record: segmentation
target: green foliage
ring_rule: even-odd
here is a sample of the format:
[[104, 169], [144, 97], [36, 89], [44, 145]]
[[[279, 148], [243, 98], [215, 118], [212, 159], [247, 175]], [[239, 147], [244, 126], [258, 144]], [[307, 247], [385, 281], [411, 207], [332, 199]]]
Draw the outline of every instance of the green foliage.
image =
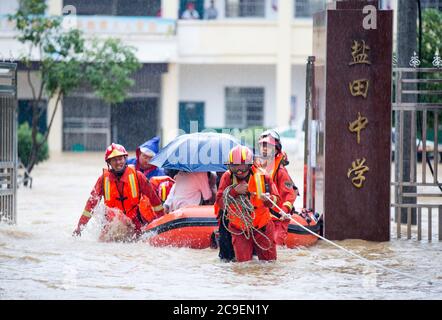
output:
[[434, 9], [425, 9], [422, 13], [422, 34], [421, 67], [432, 67], [433, 58], [436, 52], [442, 53], [442, 12], [438, 10]]
[[[27, 72], [31, 73], [31, 54], [33, 50], [40, 53], [41, 62], [38, 66], [42, 84], [40, 88], [34, 88], [34, 84], [28, 83], [32, 87], [33, 98], [37, 105], [43, 99], [44, 91], [49, 99], [55, 98], [58, 102], [60, 97], [65, 96], [83, 85], [91, 87], [96, 95], [110, 104], [122, 102], [126, 97], [127, 90], [135, 83], [130, 76], [141, 66], [136, 57], [133, 48], [125, 45], [119, 40], [109, 38], [103, 41], [92, 39], [87, 41], [80, 30], [63, 28], [61, 16], [46, 16], [47, 6], [45, 0], [21, 0], [19, 9], [16, 13], [8, 16], [10, 21], [14, 22], [18, 32], [17, 39], [30, 49], [28, 53], [20, 58], [28, 68]], [[47, 138], [53, 122], [49, 122], [47, 132], [43, 133], [42, 141], [31, 139], [28, 146], [33, 153], [37, 152], [40, 158], [41, 149], [45, 148], [43, 144]], [[32, 157], [27, 170], [31, 171], [35, 162]], [[24, 159], [29, 159], [29, 153], [23, 151]], [[36, 112], [37, 118], [44, 113]], [[32, 123], [39, 123], [37, 119]], [[50, 120], [54, 115], [49, 115]]]
[[[125, 99], [127, 90], [135, 83], [130, 77], [141, 65], [136, 58], [133, 47], [126, 46], [118, 39], [109, 38], [103, 41], [91, 39], [91, 46], [87, 48], [84, 37], [79, 29], [63, 30], [61, 17], [54, 17], [42, 15], [47, 8], [44, 0], [23, 0], [20, 9], [14, 14], [9, 16], [9, 19], [15, 21], [17, 30], [19, 31], [18, 40], [23, 43], [29, 43], [33, 46], [38, 48], [42, 56], [41, 73], [44, 84], [44, 89], [49, 97], [59, 94], [66, 95], [83, 84], [89, 83], [97, 96], [109, 103], [119, 103]], [[23, 61], [30, 61], [30, 56], [24, 56]]]
[[130, 77], [131, 74], [141, 67], [131, 47], [124, 46], [119, 39], [113, 39], [109, 38], [102, 42], [94, 41], [91, 49], [87, 51], [87, 55], [93, 63], [89, 63], [86, 67], [86, 77], [98, 96], [109, 103], [119, 103], [124, 100], [126, 90], [135, 83]]
[[[434, 68], [433, 64], [434, 57], [437, 52], [441, 55], [442, 53], [442, 12], [435, 9], [425, 9], [422, 13], [422, 34], [421, 63], [420, 67], [425, 68]], [[419, 102], [442, 104], [442, 95], [430, 95], [426, 94], [419, 97]], [[442, 83], [430, 83], [420, 85], [420, 90], [429, 90], [433, 91], [437, 90], [442, 91]], [[440, 79], [442, 73], [423, 73], [422, 77], [428, 79]], [[434, 116], [434, 112], [429, 112], [428, 117], [429, 122], [428, 129], [433, 131]], [[439, 114], [439, 122], [442, 123], [442, 114]]]
[[43, 80], [45, 84], [45, 90], [48, 95], [53, 97], [59, 90], [60, 94], [66, 95], [79, 86], [84, 76], [84, 64], [82, 56], [85, 46], [80, 30], [70, 30], [70, 31], [51, 35], [50, 39], [43, 44], [43, 51], [45, 54], [43, 59], [41, 68]]
[[21, 0], [19, 10], [14, 14], [9, 16], [9, 20], [15, 21], [17, 30], [19, 31], [18, 40], [22, 42], [29, 42], [33, 45], [36, 46], [43, 41], [47, 33], [59, 27], [61, 23], [61, 17], [49, 17], [44, 16], [47, 6], [44, 0]]
[[[21, 160], [25, 166], [28, 166], [31, 152], [32, 142], [32, 131], [27, 122], [26, 122], [19, 126], [18, 133], [18, 156]], [[37, 159], [36, 163], [38, 163], [48, 159], [49, 157], [48, 146], [46, 142], [45, 142], [40, 150], [37, 155]], [[40, 144], [43, 140], [43, 137], [39, 132], [37, 135], [37, 140]]]

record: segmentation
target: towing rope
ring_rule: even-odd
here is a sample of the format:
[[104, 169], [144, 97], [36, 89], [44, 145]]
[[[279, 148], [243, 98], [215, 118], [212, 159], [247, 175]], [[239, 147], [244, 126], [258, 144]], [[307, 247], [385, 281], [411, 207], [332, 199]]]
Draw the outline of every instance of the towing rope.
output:
[[343, 247], [310, 230], [294, 219], [290, 215], [285, 213], [282, 209], [265, 194], [262, 195], [267, 198], [274, 206], [274, 207], [278, 209], [280, 214], [288, 218], [294, 222], [299, 226], [306, 231], [332, 245], [349, 254], [361, 260], [370, 265], [378, 267], [382, 269], [408, 278], [412, 278], [421, 282], [426, 282], [431, 285], [434, 283], [431, 280], [419, 277], [389, 268], [382, 265], [376, 262], [371, 261]]
[[[239, 195], [238, 197], [234, 197], [230, 195], [230, 190], [237, 185], [230, 185], [224, 190], [223, 195], [223, 202], [226, 209], [226, 219], [221, 219], [224, 226], [231, 234], [238, 235], [243, 235], [248, 240], [252, 238], [254, 242], [260, 249], [265, 251], [270, 249], [274, 245], [272, 240], [265, 234], [259, 229], [254, 226], [253, 223], [255, 216], [255, 208], [246, 195]], [[244, 226], [239, 232], [231, 229], [228, 224], [227, 226], [225, 220], [229, 220], [229, 217], [234, 217], [238, 218], [243, 222]], [[256, 233], [260, 235], [269, 243], [268, 247], [265, 247], [258, 242], [256, 238], [255, 239]]]

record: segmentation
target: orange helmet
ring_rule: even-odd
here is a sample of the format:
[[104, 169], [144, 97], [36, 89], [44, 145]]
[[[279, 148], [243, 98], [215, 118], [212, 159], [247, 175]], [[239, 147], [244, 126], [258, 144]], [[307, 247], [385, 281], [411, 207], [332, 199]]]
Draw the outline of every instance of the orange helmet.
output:
[[252, 164], [253, 162], [253, 153], [251, 149], [247, 147], [239, 145], [231, 149], [229, 153], [229, 157], [227, 165], [228, 164], [230, 165], [235, 164]]
[[106, 162], [111, 159], [118, 156], [128, 156], [128, 154], [126, 150], [123, 145], [112, 143], [111, 145], [107, 147], [105, 154], [105, 160]]

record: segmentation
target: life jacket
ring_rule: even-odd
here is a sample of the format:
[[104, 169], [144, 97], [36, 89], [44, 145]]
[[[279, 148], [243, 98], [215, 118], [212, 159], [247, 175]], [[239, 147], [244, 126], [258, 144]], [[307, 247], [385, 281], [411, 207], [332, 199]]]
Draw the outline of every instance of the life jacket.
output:
[[284, 156], [282, 153], [278, 153], [270, 164], [264, 167], [263, 166], [259, 166], [262, 171], [263, 169], [265, 173], [269, 175], [271, 179], [276, 183], [278, 182], [274, 180], [277, 176], [277, 172], [282, 163], [283, 159], [284, 161]]
[[[252, 173], [249, 177], [248, 184], [248, 191], [250, 194], [249, 199], [251, 203], [255, 208], [254, 213], [253, 226], [257, 228], [261, 228], [265, 226], [271, 218], [270, 210], [264, 204], [263, 200], [261, 200], [260, 195], [263, 193], [269, 192], [269, 185], [267, 180], [266, 182], [265, 176], [260, 170], [252, 166]], [[235, 215], [229, 212], [228, 216], [229, 222], [231, 225], [241, 230], [244, 230], [245, 226], [243, 221]], [[232, 176], [232, 184], [236, 184], [239, 182], [233, 173]], [[230, 205], [230, 209], [235, 212], [236, 210], [233, 205]]]
[[[278, 189], [280, 186], [277, 173], [281, 165], [285, 165], [287, 162], [285, 154], [281, 153], [278, 153], [270, 164], [266, 166], [261, 166], [260, 169], [264, 172], [266, 172], [275, 183]], [[276, 211], [271, 209], [272, 215], [273, 215], [272, 219], [275, 220], [279, 220], [280, 216], [280, 213]], [[284, 205], [293, 209], [293, 205], [290, 201], [286, 201], [288, 202], [278, 204], [281, 206]], [[293, 188], [297, 194], [298, 196], [299, 194], [298, 189], [293, 183]], [[280, 200], [283, 201], [283, 199]]]
[[119, 180], [122, 182], [123, 186], [122, 190], [118, 190], [115, 176], [108, 169], [103, 169], [103, 188], [104, 202], [106, 207], [111, 208], [118, 209], [133, 221], [137, 221], [144, 224], [144, 221], [151, 222], [149, 221], [154, 220], [150, 218], [155, 215], [154, 213], [148, 197], [140, 194], [139, 184], [136, 171], [132, 166], [128, 166]]
[[175, 180], [168, 176], [155, 176], [149, 179], [151, 184], [161, 201], [164, 203], [168, 196], [172, 187], [175, 182]]

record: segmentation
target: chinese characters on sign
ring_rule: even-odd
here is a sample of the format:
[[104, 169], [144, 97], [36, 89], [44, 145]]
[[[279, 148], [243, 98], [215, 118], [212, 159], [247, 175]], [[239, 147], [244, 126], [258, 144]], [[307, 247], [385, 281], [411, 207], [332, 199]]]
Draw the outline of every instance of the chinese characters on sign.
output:
[[371, 64], [371, 63], [368, 59], [368, 53], [365, 52], [371, 49], [370, 48], [370, 47], [366, 45], [364, 40], [361, 41], [361, 43], [355, 40], [353, 40], [353, 44], [351, 48], [351, 54], [353, 59], [354, 60], [349, 63], [349, 65], [360, 64]]
[[[363, 183], [366, 179], [364, 175], [370, 168], [365, 164], [367, 159], [363, 158], [361, 159], [357, 159], [352, 162], [352, 167], [348, 169], [347, 176], [355, 188], [363, 188]], [[358, 64], [366, 64], [371, 65], [368, 54], [370, 47], [366, 45], [365, 40], [359, 41], [353, 40], [353, 44], [351, 47], [351, 52], [352, 60], [348, 65], [350, 66]], [[363, 99], [367, 99], [370, 80], [363, 78], [361, 79], [357, 79], [349, 83], [349, 90], [351, 95], [355, 97], [361, 96]], [[365, 129], [368, 124], [368, 119], [359, 112], [356, 120], [348, 123], [348, 130], [352, 133], [356, 133], [357, 137], [357, 144], [360, 144], [361, 140], [361, 130]]]
[[356, 132], [357, 134], [357, 143], [360, 144], [360, 131], [366, 127], [368, 123], [368, 119], [365, 117], [361, 116], [360, 112], [358, 112], [358, 118], [354, 121], [349, 123], [349, 128], [348, 126], [349, 131], [353, 133]]
[[352, 95], [353, 96], [361, 96], [365, 98], [367, 98], [367, 96], [369, 85], [369, 80], [367, 79], [357, 79], [359, 80], [355, 80], [349, 83], [349, 88]]
[[361, 159], [355, 159], [357, 160], [352, 162], [352, 167], [348, 169], [347, 176], [349, 179], [352, 173], [354, 176], [351, 180], [353, 185], [357, 188], [361, 188], [363, 186], [363, 182], [365, 181], [364, 173], [370, 170], [369, 169], [365, 164], [366, 159], [365, 158]]

